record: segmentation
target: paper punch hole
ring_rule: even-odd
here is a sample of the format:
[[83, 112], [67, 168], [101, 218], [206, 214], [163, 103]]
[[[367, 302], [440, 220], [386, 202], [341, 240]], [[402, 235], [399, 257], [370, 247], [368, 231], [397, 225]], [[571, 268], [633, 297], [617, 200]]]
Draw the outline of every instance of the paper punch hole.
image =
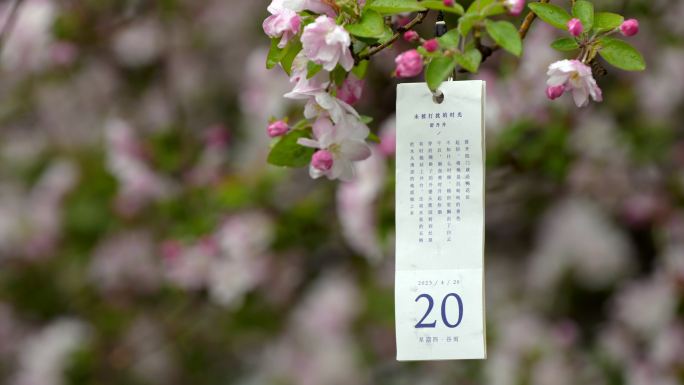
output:
[[444, 100], [444, 95], [442, 91], [438, 89], [432, 93], [433, 97], [432, 98], [434, 103], [439, 104], [441, 104]]

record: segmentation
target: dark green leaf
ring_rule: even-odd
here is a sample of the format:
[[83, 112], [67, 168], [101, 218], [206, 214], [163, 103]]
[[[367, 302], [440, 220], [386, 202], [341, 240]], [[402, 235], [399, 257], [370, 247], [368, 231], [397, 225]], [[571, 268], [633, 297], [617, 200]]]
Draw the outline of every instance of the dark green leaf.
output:
[[395, 14], [408, 12], [422, 11], [426, 9], [417, 1], [413, 0], [375, 0], [364, 8], [373, 10], [382, 14]]
[[588, 1], [582, 0], [577, 0], [572, 9], [572, 13], [574, 17], [578, 18], [581, 22], [584, 28], [584, 32], [589, 32], [593, 28], [594, 20], [594, 7], [592, 3]]
[[640, 52], [629, 44], [619, 39], [605, 38], [601, 40], [601, 48], [599, 52], [602, 58], [615, 67], [628, 71], [642, 71], [646, 69], [646, 64], [643, 57]]
[[505, 21], [497, 21], [485, 20], [485, 26], [488, 33], [493, 40], [504, 49], [519, 57], [522, 52], [522, 42], [517, 29], [512, 23]]
[[456, 65], [456, 59], [452, 57], [440, 56], [431, 60], [426, 69], [425, 76], [428, 87], [433, 91], [437, 90], [440, 84], [451, 75]]
[[594, 24], [594, 28], [596, 32], [603, 32], [612, 30], [617, 28], [624, 22], [624, 17], [618, 14], [606, 12], [599, 12], [595, 14]]
[[383, 36], [385, 24], [382, 16], [378, 12], [368, 9], [363, 12], [361, 19], [356, 24], [350, 24], [345, 26], [346, 30], [351, 34], [358, 37], [371, 38], [379, 38]]
[[455, 58], [460, 66], [472, 73], [476, 73], [482, 60], [482, 56], [479, 50], [473, 47], [466, 50], [465, 54], [456, 54]]
[[554, 41], [551, 45], [551, 47], [557, 50], [562, 51], [571, 51], [579, 48], [579, 46], [577, 42], [574, 38], [570, 38], [564, 37], [566, 38], [560, 38]]
[[464, 14], [464, 9], [460, 4], [456, 3], [452, 6], [448, 6], [444, 5], [443, 1], [437, 0], [427, 0], [420, 3], [423, 7], [434, 10], [438, 10], [455, 14], [462, 15]]
[[535, 3], [529, 3], [528, 6], [540, 19], [557, 28], [567, 30], [567, 24], [571, 17], [563, 8], [552, 4], [540, 3], [533, 2]]
[[303, 167], [308, 164], [315, 150], [316, 149], [305, 147], [297, 143], [298, 138], [309, 137], [309, 130], [292, 130], [280, 139], [271, 150], [268, 156], [268, 163], [278, 166], [291, 167]]

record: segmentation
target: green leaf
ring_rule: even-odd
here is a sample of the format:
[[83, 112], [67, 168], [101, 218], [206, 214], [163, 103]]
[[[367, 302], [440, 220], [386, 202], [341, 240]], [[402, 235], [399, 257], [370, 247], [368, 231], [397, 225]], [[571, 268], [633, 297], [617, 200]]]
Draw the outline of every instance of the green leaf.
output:
[[418, 1], [412, 0], [374, 0], [371, 4], [367, 4], [365, 8], [373, 10], [382, 14], [395, 14], [409, 12], [422, 11], [426, 9]]
[[419, 3], [424, 7], [429, 9], [436, 10], [462, 15], [464, 14], [464, 9], [460, 4], [456, 3], [452, 6], [448, 6], [444, 5], [443, 1], [433, 0], [427, 0]]
[[358, 37], [369, 38], [379, 38], [383, 36], [385, 24], [382, 15], [375, 11], [369, 9], [364, 11], [359, 21], [354, 24], [345, 25], [346, 30], [351, 34]]
[[315, 150], [316, 149], [305, 147], [297, 143], [297, 139], [310, 136], [309, 130], [292, 130], [278, 141], [269, 153], [267, 161], [272, 165], [288, 167], [303, 167], [308, 164]]
[[618, 28], [624, 21], [624, 17], [618, 14], [607, 12], [599, 12], [595, 14], [594, 24], [594, 28], [596, 32], [603, 32], [612, 30]]
[[552, 4], [540, 3], [529, 3], [528, 6], [540, 19], [557, 28], [567, 30], [567, 24], [571, 17], [563, 8]]
[[639, 51], [629, 44], [621, 40], [609, 38], [605, 38], [601, 40], [601, 48], [599, 52], [602, 58], [606, 60], [610, 64], [618, 68], [628, 71], [642, 71], [646, 69], [646, 64], [643, 57]]
[[477, 0], [471, 4], [467, 10], [467, 14], [474, 14], [486, 17], [501, 14], [506, 12], [505, 7], [500, 3], [495, 0]]
[[277, 38], [271, 39], [271, 45], [267, 57], [266, 65], [267, 69], [271, 69], [280, 62], [285, 54], [285, 50], [278, 47], [279, 40], [281, 39]]
[[323, 69], [322, 65], [309, 61], [307, 64], [307, 79], [309, 79], [313, 77], [319, 72]]
[[457, 63], [455, 58], [451, 57], [441, 56], [431, 60], [426, 69], [425, 76], [428, 87], [433, 91], [437, 90], [441, 83], [451, 75]]
[[512, 23], [505, 21], [497, 21], [485, 20], [485, 26], [488, 33], [495, 42], [503, 48], [516, 56], [520, 56], [522, 52], [522, 42], [517, 29]]
[[447, 49], [457, 48], [459, 43], [459, 31], [456, 29], [452, 29], [437, 39], [439, 43], [440, 47]]
[[353, 66], [352, 72], [358, 79], [362, 79], [365, 77], [368, 67], [369, 61], [367, 60], [362, 60], [362, 61], [358, 63], [354, 68]]
[[458, 30], [464, 38], [469, 33], [473, 26], [477, 22], [483, 18], [477, 14], [467, 14], [459, 19]]
[[371, 132], [366, 139], [371, 142], [378, 143], [378, 144], [381, 143], [381, 139], [375, 134]]
[[369, 116], [364, 115], [360, 115], [359, 118], [360, 121], [364, 124], [370, 124], [373, 120], [373, 118]]
[[297, 55], [302, 49], [302, 42], [298, 39], [293, 39], [288, 45], [285, 49], [287, 51], [280, 61], [282, 67], [289, 77], [291, 74], [292, 63]]
[[584, 28], [584, 32], [589, 32], [593, 28], [594, 20], [594, 7], [592, 3], [588, 1], [582, 0], [577, 0], [573, 6], [572, 11], [573, 16], [580, 20]]
[[454, 57], [459, 65], [468, 71], [472, 73], [476, 73], [482, 60], [482, 56], [479, 50], [473, 47], [466, 50], [465, 54], [458, 54]]
[[579, 46], [577, 42], [574, 38], [570, 38], [564, 37], [566, 38], [560, 38], [554, 41], [551, 45], [551, 47], [557, 50], [562, 51], [571, 51], [579, 48]]
[[347, 74], [347, 72], [344, 68], [339, 65], [338, 64], [332, 72], [331, 71], [330, 77], [334, 84], [338, 86], [339, 86], [343, 83], [346, 78]]

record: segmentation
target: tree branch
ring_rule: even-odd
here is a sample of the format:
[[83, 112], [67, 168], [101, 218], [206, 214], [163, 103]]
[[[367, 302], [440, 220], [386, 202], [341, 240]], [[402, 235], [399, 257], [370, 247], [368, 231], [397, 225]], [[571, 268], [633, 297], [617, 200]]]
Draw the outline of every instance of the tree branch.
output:
[[417, 25], [423, 22], [428, 12], [427, 10], [418, 13], [415, 18], [405, 25], [397, 28], [397, 30], [391, 38], [382, 44], [371, 47], [368, 51], [359, 55], [355, 59], [356, 63], [369, 58], [375, 54], [390, 46], [405, 32], [411, 29]]
[[5, 42], [8, 38], [17, 16], [18, 15], [18, 11], [23, 0], [13, 0], [11, 4], [9, 5], [7, 15], [2, 26], [0, 30], [0, 53], [3, 50]]

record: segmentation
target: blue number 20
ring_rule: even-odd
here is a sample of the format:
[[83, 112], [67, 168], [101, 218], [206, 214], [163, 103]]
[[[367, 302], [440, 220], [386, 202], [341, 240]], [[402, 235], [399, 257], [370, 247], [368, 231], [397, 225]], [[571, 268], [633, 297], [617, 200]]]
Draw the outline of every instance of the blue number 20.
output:
[[[454, 328], [461, 324], [463, 317], [463, 303], [461, 297], [455, 293], [449, 293], [443, 298], [441, 306], [441, 317], [444, 325], [450, 328]], [[428, 307], [425, 313], [418, 323], [415, 326], [415, 328], [432, 328], [436, 327], [436, 321], [429, 323], [424, 323], [425, 320], [429, 315], [434, 305], [434, 300], [429, 294], [421, 294], [415, 299], [416, 303], [419, 299], [424, 298], [428, 300]], [[450, 297], [454, 297], [456, 299], [458, 307], [458, 318], [456, 323], [454, 325], [448, 322], [446, 309], [447, 301]]]

